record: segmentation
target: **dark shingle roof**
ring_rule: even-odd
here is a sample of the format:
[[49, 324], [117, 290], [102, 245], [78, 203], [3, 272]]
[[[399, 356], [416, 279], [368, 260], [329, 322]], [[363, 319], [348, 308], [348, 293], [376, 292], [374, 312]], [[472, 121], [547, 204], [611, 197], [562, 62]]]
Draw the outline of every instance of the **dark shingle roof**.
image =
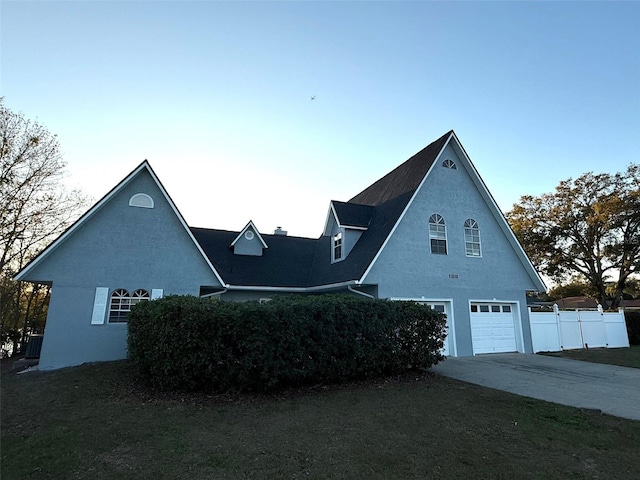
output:
[[198, 228], [190, 228], [193, 234], [212, 264], [226, 283], [233, 285], [290, 287], [307, 287], [309, 274], [317, 240], [312, 239], [279, 235], [261, 235], [269, 248], [263, 250], [263, 256], [236, 255], [229, 246], [233, 240], [237, 237], [239, 232]]
[[345, 226], [365, 228], [368, 227], [373, 213], [374, 207], [367, 205], [361, 205], [354, 203], [346, 203], [333, 200], [332, 204], [338, 218], [338, 222], [341, 226]]
[[416, 190], [453, 131], [453, 129], [441, 137], [410, 158], [402, 164], [360, 193], [352, 198], [348, 203], [353, 203], [377, 206], [406, 193], [412, 193]]
[[274, 235], [262, 235], [269, 248], [264, 250], [262, 256], [251, 256], [235, 255], [229, 246], [239, 232], [191, 228], [192, 233], [215, 268], [226, 283], [233, 285], [286, 287], [304, 287], [325, 285], [357, 280], [361, 278], [373, 260], [440, 152], [451, 135], [451, 131], [429, 145], [379, 180], [347, 202], [332, 201], [340, 225], [355, 227], [367, 227], [347, 257], [339, 262], [331, 263], [331, 239], [328, 235], [315, 239]]

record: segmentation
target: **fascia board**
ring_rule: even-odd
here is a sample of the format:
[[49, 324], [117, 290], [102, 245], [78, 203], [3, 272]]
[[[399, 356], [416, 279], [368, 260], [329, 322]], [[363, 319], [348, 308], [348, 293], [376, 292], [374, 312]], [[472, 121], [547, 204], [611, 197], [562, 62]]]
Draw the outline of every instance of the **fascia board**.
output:
[[500, 227], [528, 272], [530, 277], [541, 291], [546, 291], [547, 287], [535, 268], [513, 232], [506, 219], [486, 185], [481, 176], [470, 159], [454, 132], [452, 134], [455, 140], [452, 145], [458, 156], [465, 160], [464, 165], [467, 168], [474, 183], [489, 206]]
[[268, 246], [262, 237], [252, 220], [250, 220], [247, 224], [240, 232], [230, 245], [230, 247], [233, 247], [240, 239], [249, 228], [251, 228], [255, 233], [259, 239], [263, 246], [263, 248], [268, 248]]
[[435, 165], [437, 165], [442, 154], [452, 138], [453, 132], [451, 132], [437, 156], [427, 172], [414, 192], [411, 198], [407, 204], [380, 248], [371, 262], [357, 283], [363, 283], [378, 259], [384, 249], [400, 223], [411, 206], [415, 198], [422, 188], [425, 182]]

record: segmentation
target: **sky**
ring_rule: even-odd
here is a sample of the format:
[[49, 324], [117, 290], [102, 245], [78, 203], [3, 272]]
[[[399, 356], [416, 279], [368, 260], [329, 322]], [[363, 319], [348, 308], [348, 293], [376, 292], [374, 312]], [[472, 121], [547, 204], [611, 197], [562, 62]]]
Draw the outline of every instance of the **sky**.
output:
[[552, 192], [559, 181], [590, 171], [615, 173], [640, 160], [640, 2], [371, 2], [311, 1], [266, 2], [162, 1], [4, 1], [0, 2], [0, 95], [8, 108], [42, 124], [58, 137], [67, 167], [67, 186], [78, 187], [97, 201], [143, 161], [147, 159], [190, 226], [238, 231], [251, 219], [262, 233], [271, 233], [278, 225], [294, 236], [318, 237], [322, 232], [330, 200], [346, 201], [452, 128], [504, 213], [522, 196]]

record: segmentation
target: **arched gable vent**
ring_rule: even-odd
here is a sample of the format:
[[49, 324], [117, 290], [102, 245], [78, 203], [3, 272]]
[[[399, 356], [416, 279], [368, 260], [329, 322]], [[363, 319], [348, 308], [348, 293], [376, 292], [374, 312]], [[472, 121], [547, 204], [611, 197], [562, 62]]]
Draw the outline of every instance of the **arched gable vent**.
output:
[[146, 208], [154, 208], [154, 202], [153, 198], [146, 194], [142, 193], [137, 193], [130, 198], [129, 202], [129, 206], [135, 207]]
[[455, 170], [457, 167], [454, 161], [450, 159], [445, 159], [442, 164], [443, 167]]

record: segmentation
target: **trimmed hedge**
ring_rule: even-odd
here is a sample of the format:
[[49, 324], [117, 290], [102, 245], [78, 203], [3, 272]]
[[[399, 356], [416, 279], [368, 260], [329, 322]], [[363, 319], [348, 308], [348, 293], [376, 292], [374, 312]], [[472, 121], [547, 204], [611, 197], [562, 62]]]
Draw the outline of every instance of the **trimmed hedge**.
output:
[[155, 387], [166, 389], [206, 390], [223, 391], [233, 390], [268, 391], [290, 386], [309, 385], [375, 377], [429, 368], [443, 359], [441, 352], [446, 334], [445, 316], [425, 306], [410, 302], [365, 299], [343, 295], [277, 297], [268, 303], [210, 301], [188, 296], [169, 296], [162, 299], [137, 304], [129, 314], [128, 337], [129, 356]]
[[629, 341], [631, 345], [640, 345], [640, 311], [624, 311], [625, 319], [628, 335]]

